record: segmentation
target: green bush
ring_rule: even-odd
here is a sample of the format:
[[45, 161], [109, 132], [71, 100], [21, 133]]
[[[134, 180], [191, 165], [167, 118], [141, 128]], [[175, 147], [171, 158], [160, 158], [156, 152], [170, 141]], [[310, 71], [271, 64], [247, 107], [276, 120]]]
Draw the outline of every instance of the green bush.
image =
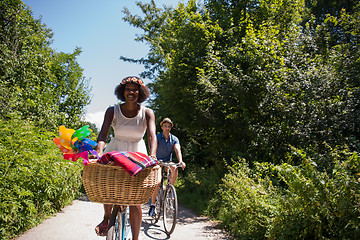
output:
[[55, 131], [51, 133], [38, 129], [28, 122], [17, 120], [6, 121], [0, 120], [0, 227], [0, 239], [7, 239], [12, 238], [26, 230], [34, 226], [50, 214], [57, 212], [63, 207], [69, 203], [78, 196], [81, 185], [81, 174], [82, 166], [81, 162], [75, 163], [63, 160], [60, 152], [52, 141], [55, 136]]
[[[243, 159], [230, 168], [230, 172], [223, 177], [223, 182], [215, 198], [211, 200], [208, 210], [209, 214], [218, 218], [231, 233], [240, 239], [358, 239], [360, 235], [359, 207], [360, 199], [359, 177], [360, 173], [360, 159], [358, 153], [351, 152], [345, 148], [329, 149], [327, 154], [307, 156], [304, 151], [296, 149], [288, 156], [289, 163], [295, 158], [301, 160], [301, 164], [297, 166], [286, 163], [279, 165], [275, 165], [271, 163], [256, 163], [251, 169]], [[318, 167], [317, 160], [327, 158], [328, 168]]]
[[277, 213], [278, 204], [277, 202], [276, 191], [272, 185], [271, 180], [267, 177], [262, 178], [261, 175], [253, 174], [244, 159], [239, 159], [238, 162], [231, 167], [229, 173], [224, 176], [223, 183], [217, 193], [217, 197], [211, 200], [208, 210], [208, 214], [214, 216], [221, 221], [223, 226], [229, 230], [232, 234], [241, 239], [264, 239], [267, 233], [267, 227], [271, 225], [274, 217]]
[[327, 171], [320, 171], [317, 163], [320, 158], [324, 161], [324, 156], [318, 156], [314, 155], [312, 159], [302, 151], [294, 149], [292, 157], [299, 157], [303, 160], [301, 166], [293, 166], [286, 164], [275, 167], [280, 179], [284, 181], [286, 193], [280, 199], [282, 203], [271, 230], [270, 235], [275, 239], [287, 239], [291, 238], [304, 239], [358, 239], [360, 236], [360, 223], [359, 219], [360, 213], [359, 205], [360, 201], [359, 175], [360, 171], [360, 159], [358, 153], [351, 152], [344, 148], [330, 149], [326, 155], [328, 164]]

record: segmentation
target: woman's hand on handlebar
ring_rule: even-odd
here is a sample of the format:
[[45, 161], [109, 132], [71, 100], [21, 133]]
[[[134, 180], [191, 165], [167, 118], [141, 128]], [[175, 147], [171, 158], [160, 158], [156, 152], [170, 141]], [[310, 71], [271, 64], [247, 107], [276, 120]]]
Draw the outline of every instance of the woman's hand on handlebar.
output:
[[89, 156], [89, 162], [92, 163], [96, 163], [98, 159], [97, 156], [96, 156], [92, 154], [90, 155]]
[[96, 153], [97, 151], [98, 156], [97, 156], [93, 154], [92, 153], [89, 157], [89, 161], [92, 163], [98, 162], [97, 161], [99, 156], [100, 159], [103, 155], [103, 150], [100, 148], [96, 148]]

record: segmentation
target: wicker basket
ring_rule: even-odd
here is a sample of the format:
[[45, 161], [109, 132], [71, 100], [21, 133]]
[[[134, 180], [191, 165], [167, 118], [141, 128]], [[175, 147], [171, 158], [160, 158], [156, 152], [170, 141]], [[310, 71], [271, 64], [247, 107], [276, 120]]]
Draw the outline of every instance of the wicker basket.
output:
[[134, 177], [130, 176], [121, 166], [112, 166], [95, 163], [90, 163], [84, 167], [82, 179], [83, 184], [88, 197], [91, 201], [100, 203], [124, 205], [138, 205], [146, 203], [150, 198], [156, 186], [161, 181], [161, 174], [160, 167], [158, 166], [151, 167], [144, 169]]

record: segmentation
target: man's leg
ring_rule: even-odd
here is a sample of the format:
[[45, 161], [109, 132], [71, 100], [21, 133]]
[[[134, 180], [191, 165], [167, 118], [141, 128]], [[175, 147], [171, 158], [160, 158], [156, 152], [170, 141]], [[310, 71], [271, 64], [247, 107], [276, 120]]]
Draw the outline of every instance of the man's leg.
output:
[[178, 176], [178, 168], [175, 166], [171, 165], [170, 170], [171, 173], [169, 174], [171, 174], [170, 178], [170, 182], [173, 186], [174, 185]]
[[159, 189], [161, 183], [159, 183], [155, 188], [154, 192], [152, 194], [151, 201], [151, 205], [149, 211], [149, 216], [153, 216], [155, 213], [155, 207], [156, 197], [158, 193]]
[[151, 200], [151, 204], [155, 204], [156, 198], [156, 197], [158, 194], [158, 193], [160, 186], [161, 183], [159, 183], [155, 188], [153, 193], [152, 194]]

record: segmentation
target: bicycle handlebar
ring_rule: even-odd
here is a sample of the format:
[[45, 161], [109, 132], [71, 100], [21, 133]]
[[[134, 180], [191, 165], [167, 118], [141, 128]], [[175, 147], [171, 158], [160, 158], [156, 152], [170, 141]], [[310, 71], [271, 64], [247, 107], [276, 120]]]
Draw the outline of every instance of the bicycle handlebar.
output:
[[182, 167], [182, 164], [180, 163], [168, 162], [164, 162], [160, 160], [157, 161], [159, 161], [159, 165], [162, 166], [164, 166], [168, 167], [172, 165], [177, 167], [180, 168]]

